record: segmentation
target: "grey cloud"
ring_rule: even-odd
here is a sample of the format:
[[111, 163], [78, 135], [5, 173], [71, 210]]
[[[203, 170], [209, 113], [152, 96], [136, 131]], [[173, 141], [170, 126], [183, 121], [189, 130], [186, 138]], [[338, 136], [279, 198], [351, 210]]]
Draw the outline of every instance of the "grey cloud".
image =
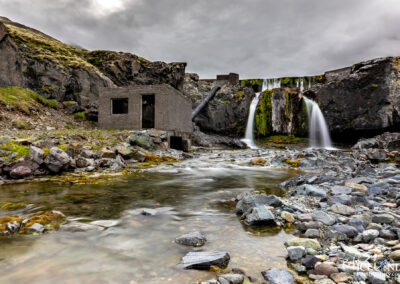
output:
[[123, 9], [108, 13], [101, 12], [93, 3], [99, 0], [12, 0], [0, 0], [0, 14], [22, 23], [39, 29], [65, 42], [72, 42], [89, 49], [107, 49], [131, 52], [152, 60], [175, 61], [188, 61], [188, 72], [198, 72], [203, 78], [212, 77], [219, 73], [236, 72], [243, 78], [289, 76], [296, 76], [318, 74], [331, 69], [343, 67], [362, 60], [391, 55], [399, 55], [400, 41], [398, 30], [400, 23], [400, 2], [396, 0], [338, 0], [332, 1], [310, 0], [200, 0], [124, 0]]

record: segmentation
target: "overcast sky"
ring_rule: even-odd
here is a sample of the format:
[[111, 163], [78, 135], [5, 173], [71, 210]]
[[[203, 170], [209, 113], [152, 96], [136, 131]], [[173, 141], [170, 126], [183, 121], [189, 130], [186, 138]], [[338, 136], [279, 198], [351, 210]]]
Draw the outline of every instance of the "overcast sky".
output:
[[316, 75], [325, 71], [350, 65], [363, 60], [392, 55], [400, 55], [400, 0], [188, 0], [0, 0], [0, 14], [13, 20], [38, 29], [64, 42], [76, 44], [90, 50], [103, 49], [131, 52], [151, 60], [160, 60], [168, 62], [183, 61], [188, 63], [187, 72], [197, 72], [203, 78], [214, 78], [216, 74], [236, 72], [243, 78], [261, 78], [287, 76]]

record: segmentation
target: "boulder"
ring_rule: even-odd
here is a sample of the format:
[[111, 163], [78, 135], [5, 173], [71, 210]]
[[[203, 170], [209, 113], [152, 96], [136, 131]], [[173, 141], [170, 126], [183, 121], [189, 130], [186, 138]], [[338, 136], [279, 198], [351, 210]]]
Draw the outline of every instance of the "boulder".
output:
[[222, 268], [227, 266], [230, 260], [229, 253], [216, 251], [217, 252], [190, 252], [182, 258], [182, 263], [185, 269], [203, 269], [208, 270], [212, 266], [222, 267]]
[[38, 164], [41, 165], [44, 161], [44, 156], [45, 152], [41, 149], [37, 147], [31, 145], [29, 149], [29, 154], [34, 161]]
[[25, 178], [32, 175], [32, 171], [29, 167], [25, 166], [18, 166], [14, 168], [13, 168], [10, 173], [10, 177], [14, 179], [20, 179]]
[[175, 239], [175, 242], [179, 244], [190, 246], [198, 247], [203, 246], [206, 242], [207, 240], [204, 235], [203, 235], [199, 232], [191, 232], [193, 233], [186, 234], [179, 237]]
[[286, 270], [281, 270], [276, 268], [272, 268], [268, 270], [261, 272], [262, 275], [265, 280], [272, 284], [284, 284], [282, 283], [288, 284], [295, 283], [295, 278], [290, 272]]
[[282, 202], [279, 198], [274, 195], [256, 194], [245, 193], [242, 197], [238, 202], [236, 206], [236, 212], [240, 214], [242, 214], [246, 212], [251, 208], [258, 206], [269, 206], [278, 207], [282, 206]]
[[46, 166], [51, 172], [56, 173], [66, 169], [69, 165], [71, 161], [71, 158], [63, 151], [59, 148], [58, 147], [54, 147], [50, 149], [50, 150], [44, 161], [44, 162]]
[[320, 210], [317, 210], [312, 213], [313, 220], [318, 221], [326, 225], [330, 226], [336, 223], [336, 219], [334, 216], [330, 215], [325, 212]]
[[296, 193], [299, 195], [303, 195], [321, 197], [326, 197], [327, 195], [325, 190], [317, 186], [309, 185], [310, 184], [306, 184], [296, 188]]
[[242, 216], [246, 225], [270, 224], [274, 224], [275, 218], [274, 214], [264, 206], [258, 206], [250, 209]]
[[302, 246], [292, 246], [287, 248], [289, 259], [292, 261], [296, 261], [302, 258], [305, 254], [305, 248]]

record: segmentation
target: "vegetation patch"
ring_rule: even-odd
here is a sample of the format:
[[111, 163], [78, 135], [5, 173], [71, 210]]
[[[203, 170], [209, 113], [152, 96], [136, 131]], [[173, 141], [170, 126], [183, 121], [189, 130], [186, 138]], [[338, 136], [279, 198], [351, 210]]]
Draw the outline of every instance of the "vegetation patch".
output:
[[76, 112], [78, 113], [74, 113], [74, 116], [77, 118], [85, 121], [86, 119], [85, 113], [83, 112]]
[[14, 141], [10, 140], [6, 143], [2, 144], [0, 144], [0, 149], [4, 151], [7, 151], [18, 154], [16, 158], [19, 158], [25, 155], [28, 155], [29, 153], [29, 146], [25, 146], [18, 143]]
[[17, 110], [26, 114], [30, 114], [30, 109], [33, 107], [39, 107], [38, 103], [39, 104], [52, 108], [58, 108], [58, 101], [51, 99], [47, 99], [44, 97], [29, 89], [25, 89], [20, 87], [9, 87], [7, 88], [0, 88], [0, 104], [14, 108]]
[[261, 95], [259, 103], [256, 109], [254, 121], [254, 133], [257, 138], [268, 136], [272, 130], [272, 107], [271, 100], [273, 92], [272, 90], [265, 90]]

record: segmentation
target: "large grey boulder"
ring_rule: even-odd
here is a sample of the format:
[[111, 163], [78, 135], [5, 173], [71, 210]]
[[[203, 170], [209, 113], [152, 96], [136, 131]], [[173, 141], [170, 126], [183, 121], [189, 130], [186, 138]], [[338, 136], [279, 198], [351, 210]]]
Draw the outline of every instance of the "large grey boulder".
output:
[[49, 152], [44, 161], [45, 164], [50, 171], [54, 173], [57, 173], [61, 171], [66, 169], [69, 165], [71, 161], [71, 158], [63, 151], [60, 148], [56, 147], [52, 147]]
[[29, 176], [32, 175], [32, 170], [28, 167], [23, 165], [13, 168], [10, 172], [10, 177], [14, 179], [21, 179]]
[[317, 210], [313, 212], [312, 216], [314, 221], [318, 221], [326, 225], [330, 226], [336, 223], [336, 218], [333, 216], [325, 212], [320, 210]]
[[288, 284], [295, 283], [295, 278], [291, 273], [286, 270], [281, 270], [276, 268], [272, 268], [268, 270], [261, 272], [262, 275], [265, 280], [269, 281], [269, 283], [274, 284]]
[[282, 205], [283, 204], [281, 200], [277, 197], [275, 195], [255, 194], [245, 193], [242, 197], [238, 202], [236, 206], [236, 212], [240, 214], [247, 212], [249, 209], [258, 206], [269, 206], [278, 207]]
[[41, 165], [44, 161], [44, 154], [45, 154], [43, 150], [42, 149], [31, 145], [29, 149], [29, 153], [31, 157], [37, 164]]
[[230, 260], [230, 255], [225, 252], [216, 251], [214, 252], [190, 252], [183, 257], [182, 260], [183, 267], [186, 269], [203, 269], [208, 270], [211, 266], [226, 267]]
[[275, 219], [275, 217], [273, 213], [264, 206], [258, 206], [248, 210], [243, 216], [245, 224], [248, 225], [265, 224], [269, 224], [274, 223]]

